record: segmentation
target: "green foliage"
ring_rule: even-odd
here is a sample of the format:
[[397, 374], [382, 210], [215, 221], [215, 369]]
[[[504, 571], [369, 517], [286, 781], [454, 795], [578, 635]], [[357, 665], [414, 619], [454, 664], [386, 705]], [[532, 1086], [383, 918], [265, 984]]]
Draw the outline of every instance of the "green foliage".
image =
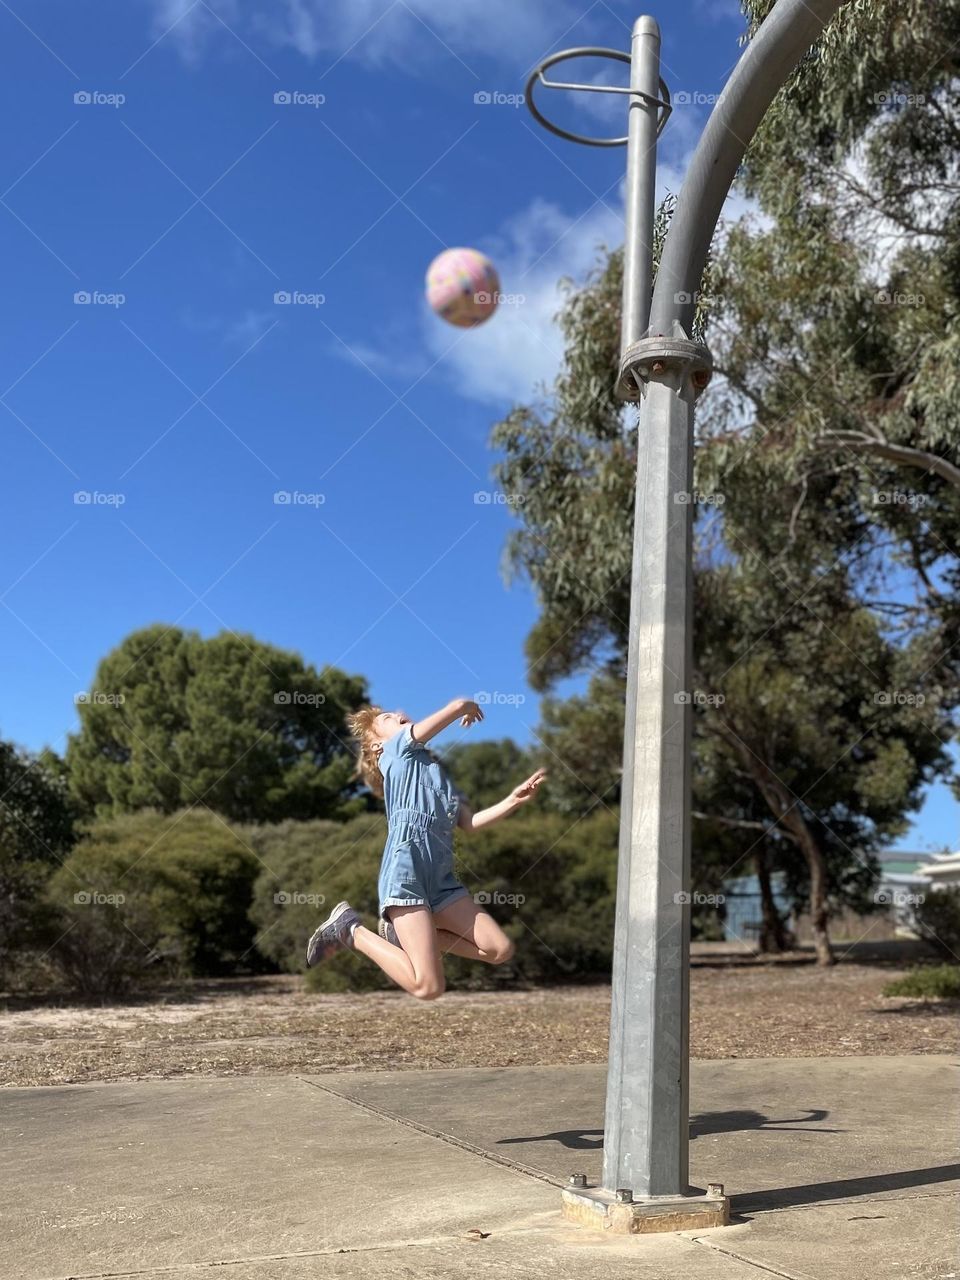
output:
[[[695, 809], [704, 814], [695, 831], [695, 874], [715, 881], [724, 856], [728, 870], [762, 850], [772, 870], [784, 870], [798, 908], [809, 902], [811, 858], [823, 862], [822, 891], [828, 904], [865, 905], [875, 876], [874, 852], [903, 830], [903, 814], [919, 805], [923, 785], [950, 767], [939, 741], [951, 733], [951, 693], [928, 675], [940, 643], [935, 633], [918, 632], [898, 646], [886, 617], [858, 600], [861, 583], [876, 569], [854, 556], [865, 529], [856, 504], [857, 485], [845, 473], [793, 480], [775, 441], [738, 450], [719, 434], [696, 453], [696, 489], [721, 500], [698, 510], [695, 576], [695, 686], [707, 699], [696, 704]], [[586, 697], [544, 700], [540, 733], [552, 771], [548, 801], [571, 813], [618, 800], [635, 459], [626, 453], [628, 435], [613, 423], [613, 405], [602, 398], [593, 410], [569, 397], [565, 374], [558, 381], [550, 418], [517, 409], [493, 434], [508, 453], [500, 471], [503, 488], [526, 484], [521, 528], [509, 544], [514, 566], [527, 572], [537, 589], [543, 612], [527, 643], [533, 681], [542, 688], [591, 664], [596, 670]], [[617, 326], [602, 327], [619, 314], [619, 265], [616, 258], [572, 299], [565, 315], [569, 369], [591, 361], [596, 382], [615, 363]], [[788, 258], [761, 261], [737, 294], [760, 316], [759, 298], [770, 298], [774, 318]], [[803, 326], [790, 310], [769, 338], [770, 351], [788, 347]], [[835, 282], [844, 265], [833, 262], [817, 306], [824, 316], [845, 296]], [[758, 764], [764, 761], [781, 782], [781, 798], [761, 786]], [[789, 278], [798, 291], [812, 263], [800, 261]], [[846, 551], [853, 562], [848, 572], [840, 558]], [[732, 271], [728, 257], [715, 270]]]
[[[510, 970], [482, 970], [489, 981], [515, 977], [526, 982], [579, 981], [608, 976], [612, 955], [619, 817], [616, 811], [602, 810], [582, 819], [530, 809], [496, 826], [459, 840], [457, 860], [461, 876], [469, 888], [486, 894], [485, 907], [496, 917], [516, 943], [517, 953]], [[476, 966], [459, 960], [460, 973], [476, 978]]]
[[248, 914], [260, 864], [244, 839], [213, 812], [189, 811], [174, 815], [145, 812], [96, 822], [48, 883], [47, 899], [57, 916], [49, 957], [73, 987], [85, 992], [115, 992], [159, 973], [198, 976], [225, 974], [257, 967], [253, 927]]
[[536, 766], [530, 754], [509, 739], [472, 742], [457, 742], [442, 752], [443, 761], [455, 783], [474, 811], [490, 806], [504, 798], [512, 788], [531, 774]]
[[956, 962], [960, 957], [960, 887], [951, 887], [928, 892], [915, 911], [915, 917], [920, 933], [932, 947], [947, 959]]
[[200, 802], [234, 820], [268, 821], [286, 818], [345, 817], [366, 807], [353, 776], [353, 760], [345, 741], [344, 716], [367, 699], [364, 681], [329, 666], [319, 673], [295, 654], [231, 632], [205, 640], [196, 633], [156, 625], [131, 634], [99, 664], [93, 687], [79, 707], [81, 730], [70, 739], [67, 757], [73, 794], [86, 813], [104, 817], [151, 808], [167, 813]]
[[620, 802], [621, 786], [624, 710], [624, 677], [622, 671], [603, 671], [591, 678], [586, 694], [563, 699], [547, 696], [542, 700], [539, 736], [544, 748], [543, 761], [550, 770], [549, 783], [543, 799], [550, 807], [566, 813], [586, 813], [599, 806], [616, 809]]
[[[747, 159], [746, 182], [775, 221], [762, 235], [745, 230], [731, 241], [721, 290], [726, 322], [721, 362], [738, 391], [757, 409], [752, 435], [772, 436], [772, 468], [806, 477], [828, 460], [835, 475], [847, 471], [846, 492], [867, 548], [889, 529], [925, 591], [939, 561], [950, 592], [929, 591], [925, 612], [954, 628], [958, 578], [955, 553], [960, 516], [956, 415], [960, 386], [960, 83], [957, 78], [960, 13], [959, 0], [861, 0], [845, 4], [769, 112]], [[899, 487], [916, 499], [907, 505], [877, 500], [877, 495]], [[747, 0], [754, 23], [768, 13], [770, 0]], [[903, 615], [904, 625], [914, 625], [916, 612]]]
[[73, 813], [64, 779], [52, 752], [38, 757], [19, 751], [13, 744], [0, 741], [0, 974], [8, 971], [15, 954], [36, 946], [50, 918], [43, 900], [43, 886], [74, 842]]
[[[536, 982], [583, 980], [609, 971], [613, 931], [618, 815], [607, 812], [573, 822], [568, 817], [532, 810], [472, 836], [457, 833], [456, 870], [471, 891], [487, 895], [484, 904], [517, 943], [517, 955], [512, 965], [495, 968], [447, 956], [446, 967], [451, 986], [495, 985], [509, 981]], [[264, 865], [256, 885], [252, 911], [262, 952], [284, 969], [302, 971], [306, 940], [336, 902], [346, 898], [363, 914], [368, 925], [375, 928], [377, 875], [386, 832], [383, 820], [370, 816], [343, 823], [286, 824], [247, 832]], [[308, 983], [314, 990], [367, 990], [390, 986], [382, 973], [363, 956], [345, 952], [310, 971]]]
[[943, 964], [937, 966], [931, 965], [915, 967], [902, 977], [887, 983], [883, 990], [884, 996], [895, 996], [925, 999], [960, 999], [960, 964]]
[[[773, 208], [782, 211], [813, 190], [834, 200], [846, 193], [838, 172], [853, 149], [868, 142], [863, 186], [875, 197], [907, 214], [915, 196], [956, 171], [957, 134], [954, 107], [960, 42], [960, 2], [947, 0], [847, 0], [775, 101], [748, 156], [747, 174], [752, 188]], [[745, 0], [752, 35], [772, 7], [773, 0]]]
[[[326, 821], [292, 822], [243, 829], [244, 835], [260, 860], [260, 872], [255, 884], [251, 915], [257, 931], [258, 947], [266, 958], [288, 972], [301, 972], [305, 966], [305, 949], [308, 938], [337, 902], [345, 898], [375, 926], [377, 907], [377, 877], [386, 835], [386, 821], [381, 813], [369, 813], [344, 823]], [[352, 955], [337, 955], [309, 975], [312, 986], [327, 990], [370, 989], [389, 985], [377, 969]]]
[[[493, 471], [503, 492], [516, 497], [523, 524], [509, 534], [505, 554], [506, 574], [527, 577], [537, 593], [542, 613], [526, 640], [528, 677], [535, 690], [545, 691], [566, 675], [594, 667], [599, 654], [615, 670], [628, 642], [637, 410], [614, 395], [619, 369], [623, 260], [620, 248], [606, 254], [581, 288], [565, 280], [565, 303], [557, 318], [564, 341], [564, 361], [554, 385], [540, 403], [518, 407], [493, 428], [491, 443], [502, 455]], [[676, 200], [669, 195], [657, 211], [653, 259], [657, 264]], [[710, 259], [703, 283], [704, 298], [713, 291], [713, 263]], [[707, 312], [698, 306], [694, 336], [702, 336]]]
[[[779, 834], [793, 837], [780, 860], [788, 874], [797, 905], [804, 905], [806, 874], [797, 855], [795, 818], [801, 818], [831, 867], [827, 881], [836, 899], [863, 910], [875, 876], [874, 853], [904, 831], [903, 813], [919, 808], [925, 784], [932, 775], [949, 771], [950, 763], [941, 739], [949, 733], [950, 720], [935, 684], [924, 682], [923, 649], [897, 648], [884, 636], [882, 620], [853, 599], [840, 568], [807, 586], [807, 608], [794, 608], [796, 594], [764, 571], [751, 572], [749, 566], [722, 567], [698, 577], [698, 614], [704, 618], [696, 668], [708, 700], [697, 709], [700, 771], [713, 771], [718, 787], [731, 769], [741, 771], [755, 784], [781, 789], [784, 807]], [[761, 777], [764, 762], [776, 773], [772, 780]]]
[[[956, 428], [960, 389], [960, 84], [958, 77], [959, 0], [857, 0], [844, 6], [774, 104], [749, 152], [743, 176], [769, 219], [763, 230], [746, 221], [728, 237], [718, 263], [711, 339], [722, 382], [704, 401], [698, 463], [706, 486], [724, 493], [724, 536], [728, 543], [749, 550], [818, 613], [820, 588], [806, 590], [817, 565], [843, 564], [852, 592], [882, 620], [884, 635], [902, 654], [909, 677], [898, 687], [933, 708], [931, 731], [946, 739], [953, 735], [960, 687], [960, 658], [954, 642], [960, 614], [960, 443]], [[910, 793], [903, 747], [889, 746], [869, 793], [879, 799]], [[771, 0], [747, 0], [753, 27], [769, 13]]]

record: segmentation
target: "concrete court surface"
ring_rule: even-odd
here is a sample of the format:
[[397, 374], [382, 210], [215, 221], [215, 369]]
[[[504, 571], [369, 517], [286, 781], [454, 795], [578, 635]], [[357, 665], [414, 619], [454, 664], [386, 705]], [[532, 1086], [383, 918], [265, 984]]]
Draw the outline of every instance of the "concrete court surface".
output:
[[[605, 1237], [561, 1222], [558, 1187], [573, 1172], [599, 1173], [605, 1071], [595, 1066], [202, 1079], [2, 1090], [1, 1096], [3, 1160], [0, 1172], [0, 1280], [64, 1280], [68, 1277], [163, 1277], [167, 1280], [302, 1280], [367, 1276], [533, 1280], [542, 1276], [704, 1280], [885, 1280], [960, 1280], [957, 1143], [960, 1058], [939, 1056], [696, 1061], [692, 1070], [691, 1166], [694, 1184], [721, 1180], [734, 1198], [734, 1226], [631, 1239]], [[472, 1227], [486, 1233], [478, 1242], [465, 1236]]]

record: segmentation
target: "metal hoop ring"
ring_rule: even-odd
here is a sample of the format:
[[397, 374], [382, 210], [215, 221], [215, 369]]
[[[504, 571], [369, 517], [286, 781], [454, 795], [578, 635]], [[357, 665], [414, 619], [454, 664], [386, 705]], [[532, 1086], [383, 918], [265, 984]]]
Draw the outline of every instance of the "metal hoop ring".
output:
[[614, 86], [563, 84], [547, 80], [543, 74], [546, 70], [562, 61], [579, 57], [602, 57], [630, 64], [631, 56], [622, 51], [598, 47], [577, 47], [551, 55], [534, 68], [526, 84], [524, 94], [526, 104], [534, 118], [545, 128], [559, 137], [585, 145], [606, 147], [627, 145], [628, 137], [600, 139], [574, 133], [554, 124], [543, 115], [534, 100], [534, 87], [538, 79], [545, 87], [598, 92], [613, 92], [629, 94], [634, 97], [644, 98], [662, 109], [657, 134], [661, 133], [672, 110], [669, 90], [662, 77], [659, 82], [661, 99], [652, 99], [628, 86]]

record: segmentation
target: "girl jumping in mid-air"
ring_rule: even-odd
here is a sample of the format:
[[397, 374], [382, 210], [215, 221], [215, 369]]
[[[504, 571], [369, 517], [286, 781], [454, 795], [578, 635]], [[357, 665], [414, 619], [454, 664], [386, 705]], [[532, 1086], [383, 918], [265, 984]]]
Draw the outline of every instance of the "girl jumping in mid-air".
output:
[[443, 766], [424, 744], [458, 720], [464, 728], [484, 718], [477, 703], [459, 698], [416, 724], [400, 711], [388, 712], [377, 706], [366, 706], [348, 718], [348, 724], [359, 745], [358, 772], [373, 793], [385, 799], [388, 833], [379, 876], [379, 915], [378, 934], [364, 927], [357, 912], [346, 902], [340, 902], [311, 937], [306, 950], [309, 968], [344, 946], [370, 957], [400, 988], [421, 999], [436, 999], [445, 991], [442, 955], [449, 953], [497, 965], [512, 958], [513, 942], [456, 879], [453, 870], [453, 828], [471, 833], [502, 819], [532, 799], [547, 773], [540, 769], [497, 804], [474, 814]]

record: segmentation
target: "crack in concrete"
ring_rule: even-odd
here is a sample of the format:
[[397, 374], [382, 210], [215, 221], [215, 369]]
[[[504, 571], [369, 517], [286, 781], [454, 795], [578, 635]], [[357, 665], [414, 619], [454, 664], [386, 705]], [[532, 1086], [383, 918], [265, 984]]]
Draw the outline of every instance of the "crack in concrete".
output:
[[778, 1276], [783, 1280], [812, 1280], [809, 1276], [798, 1273], [785, 1271], [754, 1260], [731, 1249], [726, 1248], [701, 1238], [694, 1238], [694, 1243], [711, 1249], [715, 1252], [770, 1275]]
[[450, 1243], [451, 1236], [437, 1236], [413, 1240], [392, 1241], [374, 1245], [337, 1247], [305, 1251], [215, 1259], [194, 1262], [186, 1261], [177, 1264], [146, 1267], [130, 1270], [89, 1273], [72, 1272], [46, 1278], [46, 1280], [127, 1280], [141, 1276], [155, 1276], [264, 1262], [278, 1262], [307, 1258], [397, 1250], [409, 1247], [426, 1246]]
[[[321, 1248], [312, 1250], [184, 1262], [122, 1270], [61, 1274], [46, 1280], [134, 1280], [143, 1277], [202, 1272], [251, 1264], [402, 1250], [411, 1248], [455, 1244], [457, 1236], [441, 1235], [412, 1240], [406, 1239], [375, 1244]], [[294, 1075], [300, 1083], [351, 1104], [363, 1112], [408, 1128], [526, 1178], [531, 1178], [555, 1189], [564, 1187], [563, 1181], [515, 1160], [494, 1154], [472, 1143], [344, 1093], [316, 1080]], [[820, 1209], [827, 1203], [852, 1207], [881, 1206], [886, 1203], [948, 1198], [955, 1193], [951, 1190], [898, 1195], [882, 1194], [830, 1201], [815, 1201], [800, 1205], [783, 1204], [751, 1210], [748, 1193], [733, 1197], [734, 1226], [749, 1226], [749, 1221], [735, 1221], [739, 1215], [751, 1213], [757, 1217], [769, 1214]], [[784, 1280], [810, 1280], [809, 1276], [784, 1270], [755, 1260], [712, 1239], [690, 1233], [670, 1232], [665, 1234], [710, 1249], [758, 1272]], [[510, 1224], [499, 1228], [499, 1234], [521, 1236], [529, 1233], [529, 1226]]]
[[516, 1173], [545, 1183], [557, 1189], [562, 1189], [565, 1183], [539, 1170], [502, 1156], [497, 1155], [465, 1140], [388, 1111], [373, 1104], [340, 1092], [318, 1082], [298, 1075], [296, 1079], [309, 1086], [327, 1093], [341, 1100], [351, 1103], [366, 1112], [410, 1128], [424, 1135], [446, 1143]]
[[[118, 1271], [78, 1272], [48, 1276], [45, 1280], [134, 1280], [138, 1277], [161, 1276], [192, 1271], [196, 1272], [262, 1262], [281, 1262], [291, 1260], [404, 1250], [410, 1248], [453, 1244], [460, 1237], [440, 1235], [413, 1239], [403, 1239], [374, 1244], [323, 1248], [319, 1249], [196, 1261]], [[785, 1270], [763, 1263], [705, 1237], [678, 1232], [663, 1234], [712, 1250], [753, 1269], [783, 1280], [812, 1280], [808, 1275]], [[952, 1191], [922, 1195], [878, 1198], [846, 1202], [852, 1207], [858, 1204], [882, 1204], [886, 1201], [920, 1200], [952, 1197]], [[498, 1229], [498, 1235], [523, 1237], [537, 1234], [543, 1228], [507, 1225]], [[410, 1123], [345, 1097], [363, 1110], [370, 1110], [401, 1123]], [[763, 1212], [798, 1211], [787, 1205]], [[823, 1208], [821, 1203], [797, 1207], [805, 1209]], [[732, 1222], [730, 1226], [749, 1226], [748, 1222]], [[638, 1241], [647, 1237], [623, 1237]], [[606, 1242], [602, 1236], [597, 1236], [597, 1243]], [[725, 1228], [715, 1228], [718, 1234]]]
[[[364, 1111], [409, 1128], [527, 1177], [543, 1182], [560, 1190], [566, 1185], [563, 1181], [522, 1163], [490, 1152], [465, 1140], [384, 1109], [374, 1104], [340, 1092], [327, 1085], [296, 1075], [296, 1080], [354, 1105]], [[800, 1205], [783, 1204], [754, 1210], [747, 1199], [750, 1193], [731, 1194], [731, 1212], [734, 1217], [750, 1213], [756, 1216], [787, 1211], [792, 1212], [822, 1208], [825, 1203], [837, 1204], [864, 1205], [894, 1201], [940, 1198], [955, 1195], [955, 1190], [930, 1193], [855, 1197], [845, 1200], [815, 1201]], [[729, 1225], [739, 1225], [734, 1221]]]

